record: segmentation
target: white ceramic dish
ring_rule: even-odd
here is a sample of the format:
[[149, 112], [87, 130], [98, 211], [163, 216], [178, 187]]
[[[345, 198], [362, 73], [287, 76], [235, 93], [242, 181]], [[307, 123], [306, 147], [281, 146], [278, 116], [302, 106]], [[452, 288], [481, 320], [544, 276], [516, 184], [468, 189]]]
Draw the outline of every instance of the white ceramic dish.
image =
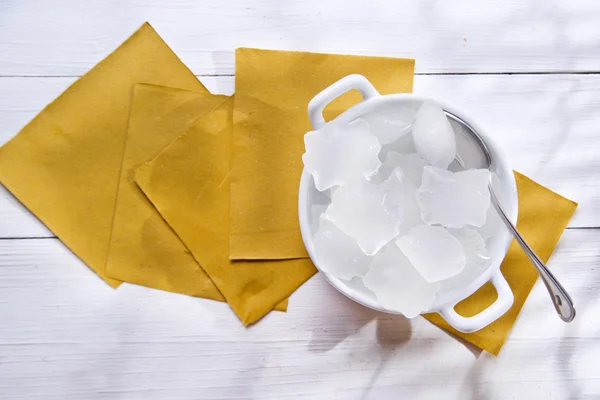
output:
[[[465, 287], [450, 288], [440, 291], [431, 309], [423, 313], [438, 312], [452, 327], [463, 332], [472, 332], [481, 329], [497, 319], [511, 307], [513, 302], [513, 294], [500, 270], [500, 265], [512, 240], [511, 234], [504, 228], [486, 242], [492, 258], [491, 266]], [[367, 79], [360, 75], [350, 75], [333, 84], [313, 98], [308, 106], [309, 116], [314, 129], [322, 127], [325, 123], [322, 113], [327, 104], [349, 90], [356, 89], [362, 94], [364, 100], [337, 116], [336, 120], [351, 121], [368, 113], [385, 109], [389, 107], [418, 107], [426, 98], [411, 94], [380, 95]], [[341, 280], [325, 272], [316, 260], [312, 236], [311, 207], [322, 195], [316, 189], [311, 175], [303, 170], [299, 191], [299, 219], [302, 237], [308, 253], [315, 265], [326, 278], [332, 286], [351, 299], [367, 307], [387, 313], [400, 314], [386, 309], [381, 306], [372, 292], [352, 281]], [[437, 101], [443, 109], [459, 117], [469, 124], [483, 139], [488, 147], [494, 161], [490, 171], [498, 178], [494, 181], [495, 191], [507, 215], [514, 224], [517, 220], [518, 202], [515, 179], [512, 170], [506, 165], [504, 156], [491, 137], [489, 132], [475, 122], [465, 113], [446, 103]], [[454, 309], [455, 305], [472, 294], [489, 280], [498, 291], [498, 298], [493, 304], [475, 316], [465, 317], [458, 314]], [[457, 143], [458, 152], [466, 165], [477, 165], [477, 159], [482, 156], [475, 147], [467, 142]]]

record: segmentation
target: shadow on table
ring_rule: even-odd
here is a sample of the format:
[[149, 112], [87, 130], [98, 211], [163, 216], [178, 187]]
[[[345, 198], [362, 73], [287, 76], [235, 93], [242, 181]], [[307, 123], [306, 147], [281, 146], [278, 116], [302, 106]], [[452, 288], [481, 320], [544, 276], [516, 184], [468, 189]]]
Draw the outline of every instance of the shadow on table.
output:
[[[395, 348], [408, 342], [412, 335], [412, 328], [410, 320], [400, 315], [388, 314], [370, 309], [351, 300], [329, 285], [324, 285], [327, 295], [333, 300], [328, 302], [326, 310], [320, 309], [322, 319], [328, 321], [326, 326], [315, 327], [308, 349], [312, 352], [326, 352], [334, 348], [348, 337], [359, 332], [361, 328], [374, 320], [378, 321], [376, 337], [378, 345], [383, 349]], [[481, 356], [482, 350], [470, 343], [442, 329], [446, 334], [461, 343], [476, 357]]]
[[412, 332], [410, 321], [403, 316], [387, 314], [370, 309], [351, 300], [327, 284], [328, 290], [327, 296], [333, 300], [328, 302], [326, 311], [321, 308], [322, 318], [329, 322], [323, 326], [315, 327], [308, 349], [312, 352], [326, 352], [334, 348], [348, 337], [357, 333], [366, 325], [373, 320], [377, 320], [377, 332], [376, 336], [377, 342], [381, 348], [385, 349], [402, 345], [410, 340]]
[[388, 361], [394, 356], [395, 350], [403, 346], [408, 343], [412, 335], [412, 329], [410, 320], [402, 316], [379, 313], [380, 314], [377, 318], [377, 325], [376, 338], [381, 350], [382, 357], [377, 367], [373, 373], [360, 398], [365, 400], [372, 388], [378, 380]]
[[462, 338], [444, 329], [438, 327], [440, 330], [455, 340], [460, 343], [476, 357], [474, 358], [479, 358], [483, 352], [483, 350], [473, 344]]
[[401, 348], [410, 341], [412, 334], [412, 328], [410, 320], [402, 316], [382, 313], [363, 306], [349, 299], [331, 287], [329, 295], [333, 301], [328, 302], [328, 309], [322, 312], [328, 322], [326, 326], [322, 326], [315, 329], [308, 347], [309, 351], [324, 353], [334, 348], [349, 337], [357, 333], [366, 325], [375, 320], [376, 326], [375, 340], [372, 347], [373, 351], [378, 351], [381, 357], [366, 386], [361, 398], [365, 398], [378, 379], [388, 362], [394, 355], [397, 349]]

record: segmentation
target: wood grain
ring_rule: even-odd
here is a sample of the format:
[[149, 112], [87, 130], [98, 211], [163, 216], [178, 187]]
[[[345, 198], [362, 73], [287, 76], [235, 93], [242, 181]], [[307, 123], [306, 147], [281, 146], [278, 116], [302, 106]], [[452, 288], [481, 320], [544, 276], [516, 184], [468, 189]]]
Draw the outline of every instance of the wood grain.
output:
[[104, 57], [144, 22], [149, 21], [197, 75], [233, 74], [234, 49], [241, 46], [417, 58], [417, 72], [436, 73], [457, 72], [600, 71], [600, 42], [596, 39], [600, 33], [600, 10], [592, 0], [557, 0], [525, 2], [516, 0], [453, 1], [451, 7], [439, 1], [398, 2], [377, 0], [368, 3], [312, 0], [279, 1], [275, 0], [230, 0], [217, 2], [182, 0], [165, 5], [159, 0], [132, 0], [119, 2], [118, 8], [113, 2], [79, 2], [67, 0], [53, 1], [50, 7], [31, 0], [0, 3], [0, 55], [0, 75], [20, 76], [25, 75], [63, 76], [81, 75]]
[[345, 299], [317, 275], [291, 297], [289, 313], [272, 313], [255, 326], [245, 330], [226, 305], [125, 284], [115, 291], [102, 282], [55, 239], [0, 241], [0, 399], [137, 399], [146, 398], [208, 399], [357, 398], [486, 398], [538, 398], [561, 399], [600, 395], [600, 370], [595, 367], [600, 356], [600, 331], [596, 322], [600, 307], [598, 300], [600, 281], [596, 268], [600, 259], [600, 230], [568, 230], [549, 265], [572, 294], [578, 307], [578, 318], [567, 326], [556, 317], [542, 285], [537, 283], [504, 349], [498, 358], [475, 351], [421, 318], [409, 320], [372, 311]]
[[597, 151], [600, 122], [600, 6], [591, 0], [506, 1], [402, 2], [375, 0], [368, 3], [308, 0], [229, 0], [218, 2], [182, 0], [165, 3], [160, 0], [107, 2], [55, 1], [50, 4], [32, 0], [0, 1], [0, 144], [4, 143], [57, 95], [109, 53], [147, 19], [213, 93], [233, 94], [234, 48], [242, 46], [417, 58], [414, 92], [457, 104], [493, 134], [514, 168], [581, 204], [548, 265], [573, 296], [579, 316], [567, 326], [556, 317], [543, 286], [537, 283], [500, 356], [496, 358], [458, 341], [421, 318], [409, 320], [371, 311], [343, 297], [317, 275], [291, 297], [288, 313], [272, 313], [250, 329], [243, 328], [227, 305], [126, 284], [114, 291], [100, 280], [0, 185], [0, 399], [28, 400], [99, 399], [378, 399], [401, 398], [450, 399], [600, 399], [600, 273], [600, 158]]

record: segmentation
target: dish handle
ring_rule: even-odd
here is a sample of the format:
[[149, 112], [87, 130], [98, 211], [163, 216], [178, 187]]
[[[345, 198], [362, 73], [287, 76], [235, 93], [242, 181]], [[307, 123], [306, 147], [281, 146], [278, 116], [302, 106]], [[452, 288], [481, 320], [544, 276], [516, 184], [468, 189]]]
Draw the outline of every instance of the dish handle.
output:
[[345, 77], [334, 83], [319, 93], [309, 102], [308, 109], [308, 114], [312, 125], [315, 130], [320, 128], [326, 124], [323, 114], [324, 107], [336, 98], [349, 91], [355, 89], [359, 91], [365, 101], [380, 95], [374, 87], [364, 76], [357, 74], [353, 74]]
[[511, 289], [500, 270], [497, 270], [490, 280], [497, 292], [498, 296], [495, 302], [487, 308], [479, 313], [471, 317], [464, 317], [458, 314], [454, 308], [458, 302], [450, 306], [443, 308], [438, 312], [452, 327], [461, 332], [468, 333], [477, 331], [485, 327], [499, 318], [509, 310], [513, 303], [514, 297]]

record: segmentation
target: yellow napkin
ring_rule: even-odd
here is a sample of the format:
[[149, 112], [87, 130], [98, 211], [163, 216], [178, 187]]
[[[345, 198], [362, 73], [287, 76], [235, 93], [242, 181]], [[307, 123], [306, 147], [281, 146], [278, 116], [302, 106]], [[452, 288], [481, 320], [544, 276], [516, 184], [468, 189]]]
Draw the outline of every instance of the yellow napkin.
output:
[[137, 170], [135, 177], [137, 183], [196, 258], [224, 296], [231, 307], [245, 325], [255, 322], [317, 272], [309, 259], [231, 262], [228, 257], [229, 222], [231, 131], [232, 101], [228, 101], [211, 113], [202, 118], [153, 160]]
[[[114, 215], [114, 219], [106, 267], [106, 275], [119, 280], [173, 292], [219, 300], [223, 300], [222, 295], [169, 226], [160, 215], [134, 181], [134, 168], [153, 158], [171, 142], [188, 129], [197, 119], [226, 101], [229, 97], [150, 85], [140, 84], [134, 86], [133, 96]], [[183, 186], [185, 182], [173, 182]]]
[[[404, 59], [248, 49], [237, 49], [236, 54], [236, 80], [234, 113], [232, 174], [231, 181], [231, 232], [229, 254], [231, 259], [282, 259], [307, 257], [299, 231], [297, 211], [297, 196], [302, 164], [301, 155], [304, 151], [303, 136], [311, 128], [307, 115], [307, 103], [319, 92], [346, 75], [357, 73], [366, 76], [381, 93], [411, 92], [412, 88], [414, 67], [414, 60]], [[326, 110], [326, 117], [331, 118], [361, 99], [358, 93], [348, 93], [332, 103]]]
[[150, 25], [146, 23], [110, 55], [72, 85], [33, 119], [19, 134], [0, 149], [0, 181], [31, 211], [40, 219], [82, 260], [114, 288], [121, 283], [117, 280], [108, 278], [104, 272], [128, 119], [132, 85], [138, 81], [199, 91], [205, 90], [203, 86], [154, 31]]
[[[577, 207], [576, 203], [559, 195], [540, 185], [519, 173], [515, 172], [518, 190], [519, 212], [517, 227], [527, 241], [542, 260], [547, 262], [574, 212]], [[514, 304], [506, 314], [485, 328], [473, 333], [462, 333], [453, 329], [437, 314], [429, 314], [424, 317], [430, 321], [454, 334], [495, 355], [498, 354], [509, 334], [530, 292], [538, 278], [538, 274], [525, 254], [514, 239], [501, 266], [501, 270], [514, 294]], [[460, 314], [468, 317], [476, 314], [491, 305], [497, 297], [495, 290], [492, 285], [488, 283], [468, 298], [464, 300], [456, 306], [456, 311]]]

